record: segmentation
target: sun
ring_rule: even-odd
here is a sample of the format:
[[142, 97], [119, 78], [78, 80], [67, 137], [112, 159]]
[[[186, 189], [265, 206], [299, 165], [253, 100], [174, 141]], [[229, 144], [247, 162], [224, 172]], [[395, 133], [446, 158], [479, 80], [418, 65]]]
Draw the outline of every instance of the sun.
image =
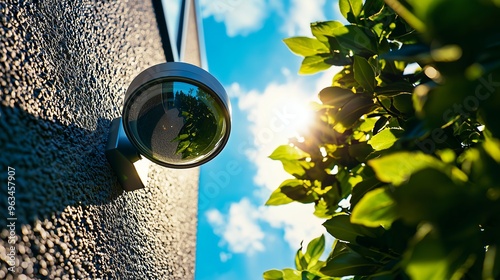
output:
[[292, 137], [301, 138], [306, 136], [308, 129], [312, 123], [314, 114], [313, 109], [309, 105], [312, 100], [303, 99], [295, 97], [296, 98], [290, 98], [283, 102], [283, 111], [287, 113], [288, 121], [286, 124], [287, 137]]

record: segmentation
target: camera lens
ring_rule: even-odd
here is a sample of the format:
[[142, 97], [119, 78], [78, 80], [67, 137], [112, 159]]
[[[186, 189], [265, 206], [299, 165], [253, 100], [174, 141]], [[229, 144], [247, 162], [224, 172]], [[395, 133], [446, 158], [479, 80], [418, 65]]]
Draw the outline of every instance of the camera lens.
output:
[[229, 111], [226, 104], [216, 92], [203, 83], [180, 75], [174, 76], [160, 75], [164, 77], [148, 79], [131, 93], [127, 93], [126, 100], [124, 107], [123, 122], [125, 130], [132, 143], [136, 146], [140, 153], [154, 162], [165, 166], [179, 168], [196, 166], [209, 160], [219, 153], [227, 141], [229, 135], [230, 125]]

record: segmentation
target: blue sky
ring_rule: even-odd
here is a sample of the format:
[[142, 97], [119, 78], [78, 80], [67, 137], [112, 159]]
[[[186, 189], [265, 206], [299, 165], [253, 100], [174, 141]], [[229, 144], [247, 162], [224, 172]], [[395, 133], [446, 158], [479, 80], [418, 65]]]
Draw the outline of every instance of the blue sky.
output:
[[225, 149], [216, 159], [202, 166], [200, 179], [196, 274], [196, 280], [260, 280], [264, 271], [273, 268], [293, 267], [294, 255], [303, 239], [305, 243], [323, 233], [322, 221], [312, 215], [313, 205], [292, 204], [278, 207], [263, 206], [271, 192], [290, 176], [284, 172], [280, 163], [267, 158], [278, 145], [286, 144], [288, 138], [299, 135], [301, 127], [307, 126], [308, 114], [306, 103], [315, 98], [320, 89], [329, 86], [336, 69], [310, 76], [296, 75], [302, 59], [291, 53], [281, 40], [293, 36], [310, 36], [309, 22], [331, 19], [340, 19], [337, 1], [313, 0], [203, 0], [198, 2], [201, 7], [209, 72], [223, 84], [231, 98], [233, 123], [232, 135]]

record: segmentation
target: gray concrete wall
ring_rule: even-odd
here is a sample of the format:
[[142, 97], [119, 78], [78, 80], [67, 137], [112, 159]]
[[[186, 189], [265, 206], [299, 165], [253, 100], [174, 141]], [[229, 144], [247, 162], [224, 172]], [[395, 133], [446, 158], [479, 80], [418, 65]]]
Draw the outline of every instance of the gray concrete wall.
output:
[[[0, 240], [0, 279], [193, 279], [194, 270], [197, 200], [198, 170], [171, 170], [154, 165], [149, 168], [149, 183], [146, 189], [125, 193], [120, 188], [104, 155], [110, 121], [120, 115], [125, 91], [134, 77], [147, 67], [165, 61], [153, 7], [150, 2], [141, 0], [105, 1], [18, 1], [9, 0], [0, 2]], [[15, 168], [15, 195], [7, 192], [9, 167]], [[11, 249], [15, 252], [14, 273], [8, 271]], [[10, 195], [15, 196], [15, 211], [9, 214], [8, 203]], [[8, 226], [15, 222], [15, 228], [12, 232]], [[11, 233], [16, 235], [16, 239], [8, 239]]]

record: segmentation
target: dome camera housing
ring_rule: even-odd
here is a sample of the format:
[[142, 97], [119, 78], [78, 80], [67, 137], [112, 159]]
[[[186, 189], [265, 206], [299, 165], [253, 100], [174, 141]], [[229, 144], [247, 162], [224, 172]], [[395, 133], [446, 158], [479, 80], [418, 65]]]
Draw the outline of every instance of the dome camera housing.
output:
[[153, 162], [167, 167], [178, 168], [187, 168], [203, 164], [217, 155], [226, 144], [230, 131], [230, 107], [228, 97], [224, 89], [214, 77], [202, 69], [186, 63], [167, 63], [154, 66], [146, 70], [134, 79], [126, 93], [122, 117], [124, 129], [128, 137], [141, 154]]
[[119, 169], [118, 178], [123, 185], [137, 184], [136, 179], [131, 180], [131, 176], [120, 176], [126, 172], [130, 173], [131, 166], [123, 167], [124, 158], [131, 164], [140, 158], [139, 154], [153, 162], [166, 167], [175, 168], [188, 168], [197, 166], [207, 162], [221, 152], [228, 140], [231, 128], [231, 108], [228, 96], [221, 84], [211, 74], [200, 68], [190, 64], [178, 62], [169, 62], [151, 67], [142, 72], [134, 79], [126, 92], [121, 120], [114, 120], [112, 126], [106, 154], [112, 166], [117, 162], [115, 170]]

